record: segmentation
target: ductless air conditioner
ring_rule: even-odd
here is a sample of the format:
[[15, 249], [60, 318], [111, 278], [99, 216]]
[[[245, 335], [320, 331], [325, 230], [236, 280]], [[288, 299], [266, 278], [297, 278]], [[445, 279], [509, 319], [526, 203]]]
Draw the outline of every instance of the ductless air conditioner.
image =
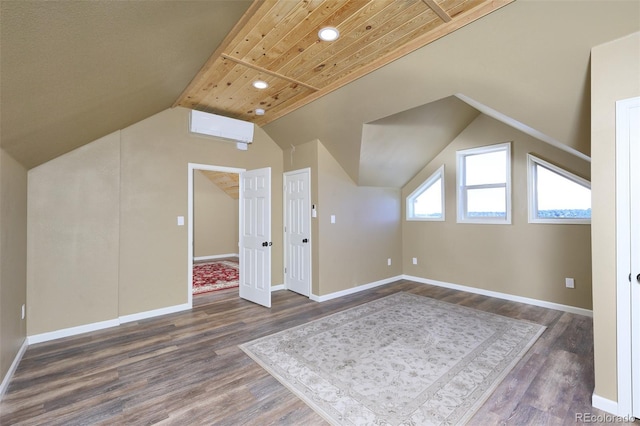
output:
[[190, 132], [222, 138], [244, 143], [253, 143], [254, 125], [253, 123], [231, 118], [203, 112], [194, 110], [191, 110], [190, 121]]

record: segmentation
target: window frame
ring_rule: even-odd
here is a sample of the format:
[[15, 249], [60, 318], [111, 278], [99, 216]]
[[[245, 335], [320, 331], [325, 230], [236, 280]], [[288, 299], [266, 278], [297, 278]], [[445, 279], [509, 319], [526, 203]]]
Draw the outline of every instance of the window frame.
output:
[[[511, 224], [512, 216], [512, 197], [511, 188], [512, 184], [511, 165], [512, 161], [511, 154], [511, 142], [507, 142], [497, 144], [456, 151], [457, 173], [457, 223], [482, 224], [494, 224], [507, 225]], [[469, 156], [493, 153], [493, 152], [506, 151], [506, 182], [498, 184], [465, 185], [466, 175], [465, 159]], [[469, 189], [490, 189], [493, 188], [505, 188], [505, 216], [469, 217], [467, 210], [467, 193]]]
[[[443, 164], [433, 173], [418, 187], [410, 194], [406, 198], [406, 221], [445, 221], [446, 216], [445, 209], [445, 172], [444, 174], [445, 165]], [[414, 201], [416, 198], [434, 185], [438, 179], [440, 179], [441, 193], [441, 208], [442, 214], [438, 217], [425, 217], [415, 216], [414, 209]]]
[[530, 153], [527, 156], [527, 179], [528, 201], [528, 223], [549, 224], [591, 224], [591, 219], [575, 218], [538, 218], [537, 197], [537, 175], [536, 166], [540, 166], [592, 191], [591, 190], [591, 182], [583, 178], [560, 167], [541, 159]]

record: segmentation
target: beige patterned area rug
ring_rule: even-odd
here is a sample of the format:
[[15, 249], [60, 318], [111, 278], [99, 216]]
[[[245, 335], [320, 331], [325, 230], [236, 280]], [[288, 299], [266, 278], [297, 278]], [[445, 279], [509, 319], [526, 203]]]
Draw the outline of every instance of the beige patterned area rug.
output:
[[413, 425], [464, 424], [478, 409], [501, 381], [545, 330], [544, 326], [480, 311], [408, 293], [398, 293], [343, 311], [312, 322], [240, 345], [241, 349], [333, 425]]

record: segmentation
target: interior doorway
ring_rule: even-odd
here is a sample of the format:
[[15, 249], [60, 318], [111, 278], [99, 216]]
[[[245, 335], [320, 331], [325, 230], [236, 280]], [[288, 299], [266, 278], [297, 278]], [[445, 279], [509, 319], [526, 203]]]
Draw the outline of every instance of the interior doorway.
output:
[[[188, 284], [187, 288], [188, 296], [188, 304], [193, 307], [193, 300], [194, 264], [203, 261], [212, 260], [219, 256], [196, 256], [195, 214], [196, 184], [196, 177], [195, 173], [200, 172], [209, 173], [213, 175], [219, 174], [236, 175], [236, 182], [239, 176], [245, 169], [227, 167], [221, 166], [189, 163], [188, 172], [188, 216], [187, 220], [188, 224]], [[227, 253], [221, 253], [222, 257], [227, 257], [227, 255], [237, 255], [239, 250], [236, 240], [235, 251]], [[236, 237], [238, 228], [236, 225]], [[235, 220], [239, 221], [238, 216]]]

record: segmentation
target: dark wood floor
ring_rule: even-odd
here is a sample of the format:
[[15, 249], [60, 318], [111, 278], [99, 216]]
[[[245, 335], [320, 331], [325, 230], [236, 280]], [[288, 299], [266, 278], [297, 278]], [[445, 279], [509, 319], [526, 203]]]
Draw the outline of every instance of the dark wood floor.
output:
[[273, 292], [273, 308], [266, 309], [238, 298], [238, 289], [230, 289], [194, 297], [194, 310], [127, 324], [114, 328], [30, 346], [26, 352], [0, 405], [0, 425], [149, 425], [153, 424], [206, 425], [325, 425], [324, 420], [248, 357], [238, 348], [238, 344], [400, 291], [405, 291], [545, 325], [548, 329], [490, 397], [472, 420], [472, 425], [547, 425], [576, 424], [576, 413], [606, 414], [591, 407], [590, 399], [594, 387], [592, 321], [587, 317], [406, 281], [394, 283], [319, 304], [289, 291]]

